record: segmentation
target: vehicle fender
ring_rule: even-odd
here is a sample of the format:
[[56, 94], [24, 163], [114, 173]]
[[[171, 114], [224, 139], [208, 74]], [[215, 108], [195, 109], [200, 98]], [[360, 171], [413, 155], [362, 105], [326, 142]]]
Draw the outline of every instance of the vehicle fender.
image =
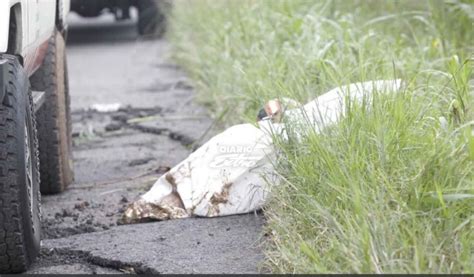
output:
[[10, 16], [10, 5], [9, 1], [0, 1], [0, 53], [4, 53], [7, 51], [8, 45], [9, 26]]
[[6, 53], [8, 49], [9, 30], [10, 20], [10, 8], [14, 5], [23, 1], [19, 0], [0, 0], [0, 53]]

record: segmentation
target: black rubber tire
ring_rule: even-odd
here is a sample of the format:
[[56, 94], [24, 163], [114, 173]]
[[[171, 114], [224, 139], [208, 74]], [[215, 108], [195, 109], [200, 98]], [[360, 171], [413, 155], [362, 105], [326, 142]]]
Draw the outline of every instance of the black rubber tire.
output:
[[65, 52], [65, 41], [61, 34], [57, 30], [50, 40], [46, 56], [41, 68], [30, 78], [31, 85], [33, 90], [44, 91], [46, 99], [44, 104], [37, 113], [37, 124], [39, 144], [40, 159], [41, 193], [46, 194], [58, 193], [64, 191], [74, 178], [73, 173], [72, 148], [70, 105], [68, 86], [67, 67]]
[[[0, 58], [7, 58], [9, 71], [8, 78], [7, 93], [3, 101], [0, 105], [0, 273], [14, 273], [23, 272], [38, 254], [40, 246], [40, 198], [39, 187], [38, 150], [32, 99], [27, 76], [16, 57], [7, 55], [0, 55]], [[30, 159], [25, 156], [29, 147]], [[29, 145], [28, 149], [26, 141]]]
[[145, 36], [154, 38], [158, 38], [162, 37], [166, 30], [167, 24], [166, 12], [169, 10], [170, 2], [166, 0], [139, 0], [138, 3], [138, 10], [139, 14], [138, 19], [138, 25], [137, 25], [139, 34]]

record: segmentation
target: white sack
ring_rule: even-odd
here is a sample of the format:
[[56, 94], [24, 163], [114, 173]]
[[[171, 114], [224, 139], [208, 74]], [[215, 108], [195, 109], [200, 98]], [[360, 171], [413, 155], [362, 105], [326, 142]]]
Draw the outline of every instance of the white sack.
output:
[[[246, 213], [259, 209], [263, 206], [272, 186], [277, 185], [279, 181], [272, 164], [275, 159], [275, 154], [272, 142], [272, 135], [276, 134], [286, 136], [284, 132], [284, 124], [270, 119], [259, 121], [258, 126], [247, 124], [236, 125], [215, 136], [201, 147], [191, 154], [184, 160], [158, 179], [151, 189], [128, 207], [124, 215], [124, 222], [132, 222], [150, 219], [159, 220], [192, 216], [201, 216], [210, 217]], [[320, 96], [299, 109], [284, 111], [283, 115], [290, 122], [304, 122], [309, 123], [319, 132], [328, 126], [338, 122], [344, 114], [347, 101], [371, 101], [373, 92], [395, 92], [401, 89], [401, 80], [381, 80], [353, 84], [343, 87], [336, 88]]]

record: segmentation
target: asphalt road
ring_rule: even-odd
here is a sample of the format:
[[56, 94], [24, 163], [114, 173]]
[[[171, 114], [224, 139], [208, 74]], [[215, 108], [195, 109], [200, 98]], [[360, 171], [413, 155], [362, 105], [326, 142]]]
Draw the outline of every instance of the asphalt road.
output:
[[[86, 21], [72, 14], [68, 42], [68, 56], [73, 125], [75, 174], [75, 183], [63, 194], [43, 197], [43, 238], [40, 256], [28, 273], [58, 274], [75, 273], [87, 274], [100, 273], [256, 273], [262, 260], [261, 248], [263, 219], [261, 215], [254, 214], [216, 218], [197, 218], [130, 225], [120, 225], [120, 219], [124, 208], [137, 197], [146, 191], [161, 174], [184, 158], [216, 131], [212, 121], [207, 115], [205, 109], [195, 103], [193, 88], [183, 71], [170, 61], [170, 46], [165, 40], [149, 40], [137, 37], [134, 21], [116, 23], [108, 16]], [[102, 112], [92, 109], [93, 105], [120, 103], [121, 109], [114, 111]], [[137, 123], [125, 123], [130, 119]]]

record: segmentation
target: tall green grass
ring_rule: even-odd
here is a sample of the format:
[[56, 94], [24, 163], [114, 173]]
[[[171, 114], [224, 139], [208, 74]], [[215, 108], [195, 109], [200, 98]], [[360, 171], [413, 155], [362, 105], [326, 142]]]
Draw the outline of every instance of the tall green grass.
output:
[[272, 198], [265, 212], [270, 239], [266, 246], [266, 267], [275, 272], [313, 273], [318, 272], [386, 272], [397, 273], [408, 272], [465, 273], [474, 271], [474, 88], [473, 72], [474, 8], [471, 1], [305, 1], [301, 0], [219, 1], [194, 0], [190, 1], [175, 1], [170, 37], [176, 49], [176, 58], [189, 72], [198, 87], [200, 100], [227, 124], [255, 120], [257, 111], [269, 99], [285, 96], [305, 102], [334, 87], [352, 82], [380, 79], [402, 78], [408, 86], [400, 94], [377, 97], [370, 108], [353, 105], [342, 122], [321, 134], [308, 130], [301, 143], [291, 135], [287, 141], [274, 140], [281, 154], [277, 169], [285, 181], [272, 191]]

